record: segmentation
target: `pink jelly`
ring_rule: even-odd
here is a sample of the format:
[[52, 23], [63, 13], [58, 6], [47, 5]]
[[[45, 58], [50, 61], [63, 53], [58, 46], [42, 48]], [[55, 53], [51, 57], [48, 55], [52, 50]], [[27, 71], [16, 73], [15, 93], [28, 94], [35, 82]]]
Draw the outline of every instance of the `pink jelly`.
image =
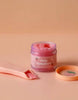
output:
[[31, 47], [31, 64], [32, 68], [38, 71], [54, 71], [56, 67], [56, 54], [57, 52], [56, 48], [56, 44], [51, 42], [35, 42], [37, 43], [33, 43]]

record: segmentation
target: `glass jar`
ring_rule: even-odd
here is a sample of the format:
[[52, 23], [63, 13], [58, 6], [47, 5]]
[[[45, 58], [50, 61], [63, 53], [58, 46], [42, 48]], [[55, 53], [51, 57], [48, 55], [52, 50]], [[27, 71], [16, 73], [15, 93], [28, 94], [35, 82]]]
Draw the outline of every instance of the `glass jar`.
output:
[[56, 58], [57, 51], [56, 48], [56, 44], [52, 42], [36, 42], [32, 44], [31, 49], [31, 67], [37, 71], [54, 71], [56, 67], [56, 66], [57, 58], [56, 60], [57, 56]]

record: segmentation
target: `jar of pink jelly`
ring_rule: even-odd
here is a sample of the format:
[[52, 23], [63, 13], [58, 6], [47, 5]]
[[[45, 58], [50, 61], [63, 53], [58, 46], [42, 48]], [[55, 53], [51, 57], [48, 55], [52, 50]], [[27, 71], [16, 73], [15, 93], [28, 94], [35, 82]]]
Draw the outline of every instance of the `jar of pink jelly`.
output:
[[52, 42], [35, 42], [37, 43], [33, 43], [31, 47], [31, 64], [32, 68], [36, 70], [37, 71], [54, 71], [56, 67], [56, 60], [57, 56], [56, 58], [57, 51], [56, 48], [56, 44]]

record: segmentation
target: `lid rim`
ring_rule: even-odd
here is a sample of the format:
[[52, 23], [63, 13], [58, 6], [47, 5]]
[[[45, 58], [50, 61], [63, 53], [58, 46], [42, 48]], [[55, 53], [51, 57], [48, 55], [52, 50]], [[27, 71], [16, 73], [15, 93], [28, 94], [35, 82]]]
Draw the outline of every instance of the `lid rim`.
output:
[[[70, 69], [70, 70], [72, 69], [78, 71], [78, 66], [74, 66], [74, 65], [66, 65], [66, 66], [61, 66], [61, 67], [59, 67], [56, 69], [56, 77], [63, 80], [66, 80], [66, 81], [75, 81], [75, 80], [78, 80], [78, 76], [65, 76], [65, 75], [60, 74], [60, 73], [62, 70]], [[66, 67], [66, 68], [65, 67]], [[64, 68], [65, 68], [65, 69]]]

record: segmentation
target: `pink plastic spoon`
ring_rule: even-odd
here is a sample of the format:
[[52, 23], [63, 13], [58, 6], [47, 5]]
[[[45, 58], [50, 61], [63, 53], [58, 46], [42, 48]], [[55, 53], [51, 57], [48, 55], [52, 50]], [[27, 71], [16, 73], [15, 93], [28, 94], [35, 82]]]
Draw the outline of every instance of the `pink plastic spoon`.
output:
[[31, 70], [27, 70], [24, 72], [19, 71], [7, 68], [1, 67], [0, 68], [0, 74], [6, 74], [16, 76], [22, 78], [31, 80], [38, 79], [38, 76]]

